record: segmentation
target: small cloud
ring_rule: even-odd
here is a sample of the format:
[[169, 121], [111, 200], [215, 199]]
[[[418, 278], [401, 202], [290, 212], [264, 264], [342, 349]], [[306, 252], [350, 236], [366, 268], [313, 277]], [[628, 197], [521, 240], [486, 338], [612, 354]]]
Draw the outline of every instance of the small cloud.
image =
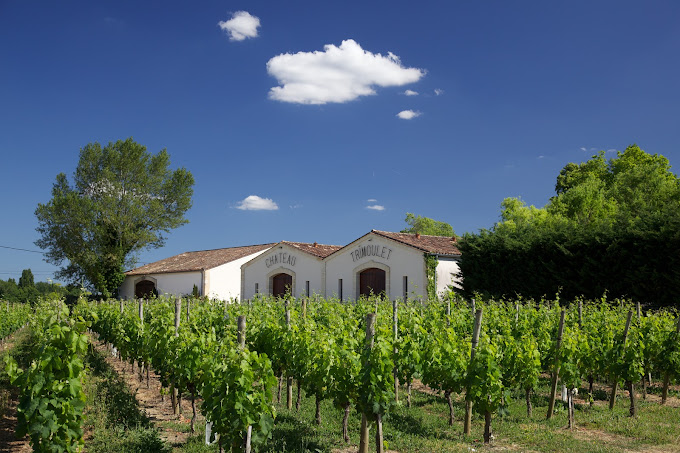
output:
[[615, 149], [609, 149], [605, 152], [610, 153], [615, 153], [618, 151]]
[[273, 57], [267, 63], [267, 70], [270, 75], [276, 78], [280, 86], [272, 87], [269, 92], [269, 99], [283, 102], [318, 105], [329, 103], [342, 103], [354, 100], [362, 96], [375, 95], [375, 87], [401, 86], [416, 82], [426, 74], [423, 69], [403, 67], [398, 56], [390, 52], [386, 55], [365, 51], [355, 40], [347, 39], [338, 46], [331, 44], [325, 45], [323, 51], [288, 53]]
[[444, 94], [444, 90], [440, 89], [435, 89], [434, 92], [436, 96], [440, 96], [440, 95]]
[[368, 199], [367, 202], [369, 203], [373, 203], [377, 202], [377, 199]]
[[290, 205], [289, 208], [292, 209], [297, 209], [302, 207], [302, 204], [293, 204], [295, 205]]
[[417, 96], [419, 93], [415, 91], [411, 90], [405, 90], [403, 94], [407, 96]]
[[367, 208], [365, 209], [380, 211], [384, 211], [385, 209], [385, 207], [381, 205], [370, 205], [365, 207]]
[[395, 116], [397, 116], [402, 119], [407, 120], [408, 120], [412, 119], [421, 115], [421, 112], [417, 111], [409, 110], [405, 110], [400, 112]]
[[539, 154], [538, 159], [543, 159], [546, 157], [544, 155], [540, 155]]
[[258, 36], [258, 27], [260, 27], [260, 19], [245, 11], [237, 11], [232, 15], [232, 19], [225, 21], [220, 21], [218, 24], [221, 29], [228, 32], [231, 41], [242, 41], [248, 38], [254, 38]]
[[584, 152], [587, 152], [587, 149], [585, 147], [581, 147], [580, 150]]
[[242, 210], [279, 210], [278, 205], [271, 199], [266, 198], [262, 198], [256, 195], [250, 195], [243, 200], [239, 202], [236, 208]]

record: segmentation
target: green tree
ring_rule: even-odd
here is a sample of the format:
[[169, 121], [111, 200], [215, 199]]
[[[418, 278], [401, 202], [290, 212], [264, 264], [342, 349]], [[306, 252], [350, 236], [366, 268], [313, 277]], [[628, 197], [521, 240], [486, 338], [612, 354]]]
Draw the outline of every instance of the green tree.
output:
[[194, 180], [190, 172], [183, 168], [171, 171], [169, 156], [165, 148], [156, 154], [147, 153], [147, 149], [130, 138], [103, 146], [98, 143], [90, 143], [80, 150], [80, 157], [71, 185], [63, 172], [58, 175], [52, 190], [52, 198], [47, 204], [39, 204], [35, 212], [39, 222], [37, 230], [42, 237], [35, 244], [46, 251], [46, 261], [61, 267], [55, 276], [73, 283], [87, 282], [93, 288], [106, 296], [114, 295], [124, 279], [124, 268], [134, 264], [137, 253], [144, 249], [160, 247], [164, 244], [167, 232], [188, 222], [184, 215], [191, 206]]
[[445, 222], [441, 221], [437, 221], [430, 218], [424, 217], [407, 212], [405, 221], [410, 227], [400, 231], [403, 233], [411, 233], [413, 234], [418, 233], [426, 235], [443, 236], [453, 237], [455, 234], [452, 226]]
[[33, 273], [32, 272], [30, 268], [28, 269], [24, 269], [18, 283], [19, 288], [26, 288], [33, 287], [35, 286]]
[[680, 293], [680, 179], [672, 173], [670, 163], [664, 156], [646, 153], [636, 145], [631, 145], [611, 159], [606, 159], [603, 151], [582, 164], [568, 163], [557, 176], [556, 193], [544, 208], [526, 206], [520, 199], [510, 198], [503, 201], [500, 221], [489, 230], [482, 230], [477, 234], [467, 234], [459, 244], [462, 254], [461, 271], [465, 278], [465, 290], [469, 292], [480, 291], [495, 296], [519, 294], [536, 299], [559, 292], [566, 299], [582, 295], [591, 298], [600, 298], [605, 291], [611, 296], [633, 298], [640, 301], [658, 304], [676, 304]]

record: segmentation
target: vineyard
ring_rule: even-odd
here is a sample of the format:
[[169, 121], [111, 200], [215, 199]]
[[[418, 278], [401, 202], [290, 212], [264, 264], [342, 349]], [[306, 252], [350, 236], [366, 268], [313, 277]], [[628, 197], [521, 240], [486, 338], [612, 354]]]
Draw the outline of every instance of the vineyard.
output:
[[[678, 407], [666, 407], [673, 384], [680, 378], [680, 319], [674, 311], [643, 312], [640, 307], [623, 301], [576, 301], [567, 305], [552, 301], [465, 301], [453, 298], [441, 301], [390, 301], [374, 298], [352, 303], [319, 299], [276, 299], [260, 297], [241, 304], [193, 299], [156, 299], [149, 301], [125, 301], [81, 302], [69, 310], [62, 302], [45, 303], [30, 317], [25, 306], [8, 307], [0, 323], [0, 334], [8, 335], [28, 320], [37, 345], [30, 366], [22, 370], [11, 357], [6, 368], [12, 381], [22, 392], [18, 410], [18, 435], [27, 434], [35, 451], [77, 451], [83, 444], [83, 382], [88, 376], [83, 361], [89, 343], [100, 344], [107, 355], [123, 362], [147, 388], [152, 374], [160, 379], [160, 395], [169, 399], [175, 416], [180, 417], [180, 404], [183, 400], [191, 432], [203, 433], [203, 420], [209, 422], [208, 441], [222, 451], [280, 451], [276, 427], [307, 404], [313, 406], [309, 427], [333, 426], [334, 444], [352, 451], [396, 451], [428, 451], [428, 447], [401, 446], [390, 423], [408, 419], [415, 430], [424, 410], [433, 410], [423, 399], [443, 402], [447, 438], [456, 439], [457, 449], [501, 442], [511, 423], [521, 427], [540, 418], [547, 421], [546, 430], [578, 430], [581, 423], [593, 424], [591, 415], [609, 411], [622, 427], [652, 411], [650, 390], [661, 394], [652, 403], [677, 423]], [[674, 443], [662, 437], [655, 443]], [[622, 405], [628, 416], [620, 420]]]

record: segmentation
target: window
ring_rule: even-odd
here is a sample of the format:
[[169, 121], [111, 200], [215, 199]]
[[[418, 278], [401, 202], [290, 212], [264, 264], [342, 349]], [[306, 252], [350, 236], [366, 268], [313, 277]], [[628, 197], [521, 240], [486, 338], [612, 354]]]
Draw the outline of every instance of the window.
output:
[[405, 302], [408, 298], [408, 276], [403, 276], [403, 299]]
[[259, 283], [255, 283], [255, 294], [258, 294], [259, 292]]
[[344, 280], [340, 279], [338, 281], [338, 293], [340, 301], [343, 301], [343, 281]]

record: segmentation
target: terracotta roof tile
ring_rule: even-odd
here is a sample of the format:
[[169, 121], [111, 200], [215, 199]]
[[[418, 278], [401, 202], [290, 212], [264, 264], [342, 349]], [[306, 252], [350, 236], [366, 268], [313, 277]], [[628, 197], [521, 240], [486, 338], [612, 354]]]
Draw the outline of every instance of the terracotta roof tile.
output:
[[327, 245], [315, 243], [305, 243], [297, 242], [281, 241], [283, 243], [298, 249], [303, 252], [322, 258], [324, 258], [336, 251], [342, 248], [342, 246], [331, 245]]
[[451, 237], [420, 235], [408, 233], [402, 233], [388, 232], [376, 230], [372, 230], [373, 233], [388, 238], [431, 254], [448, 255], [461, 255], [460, 251], [457, 247], [456, 241]]
[[197, 271], [214, 268], [221, 265], [270, 248], [276, 244], [266, 244], [199, 251], [187, 252], [142, 266], [124, 273], [127, 275], [141, 275], [162, 273], [185, 272]]

